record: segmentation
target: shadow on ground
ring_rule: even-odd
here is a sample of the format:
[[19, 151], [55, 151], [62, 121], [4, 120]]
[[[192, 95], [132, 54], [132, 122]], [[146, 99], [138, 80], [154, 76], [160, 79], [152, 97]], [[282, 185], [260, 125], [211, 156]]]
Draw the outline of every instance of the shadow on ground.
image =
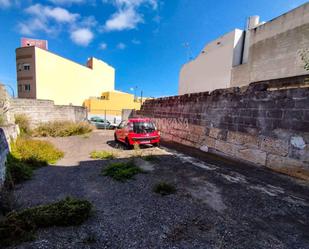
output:
[[[112, 148], [123, 150], [133, 150], [128, 148], [127, 147], [124, 143], [123, 143], [112, 140], [108, 140], [110, 141], [107, 141], [107, 145], [108, 145]], [[139, 149], [146, 149], [151, 148], [154, 146], [145, 144], [143, 145], [139, 145]]]
[[[14, 193], [19, 208], [52, 202], [70, 196], [87, 199], [94, 204], [95, 210], [90, 219], [79, 227], [41, 229], [35, 241], [25, 243], [15, 248], [217, 248], [237, 248], [241, 249], [270, 248], [309, 248], [309, 207], [308, 186], [299, 184], [293, 179], [276, 174], [270, 171], [243, 165], [231, 165], [216, 161], [198, 159], [176, 152], [169, 155], [161, 155], [149, 163], [153, 165], [154, 170], [138, 175], [133, 179], [122, 183], [101, 175], [101, 170], [111, 162], [129, 160], [129, 158], [109, 160], [92, 160], [82, 161], [75, 167], [47, 166], [37, 170], [33, 179], [17, 186]], [[162, 181], [168, 182], [176, 186], [177, 190], [176, 194], [162, 197], [152, 191], [154, 185]]]

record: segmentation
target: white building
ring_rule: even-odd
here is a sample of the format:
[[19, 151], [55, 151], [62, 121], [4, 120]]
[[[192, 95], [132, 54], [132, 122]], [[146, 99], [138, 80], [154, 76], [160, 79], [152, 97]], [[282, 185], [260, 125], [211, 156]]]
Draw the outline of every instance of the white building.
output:
[[231, 76], [231, 71], [232, 67], [241, 63], [243, 42], [243, 31], [237, 29], [213, 41], [205, 46], [201, 53], [196, 59], [191, 61], [183, 66], [180, 73], [179, 88], [179, 94], [208, 91], [220, 88], [226, 88], [230, 86]]
[[181, 69], [179, 79], [179, 94], [211, 91], [216, 89], [247, 85], [254, 82], [280, 78], [290, 77], [308, 74], [298, 53], [305, 48], [309, 48], [309, 2], [266, 23], [259, 23], [259, 16], [253, 16], [248, 19], [247, 30], [244, 31], [237, 29], [207, 44], [200, 54], [193, 60], [184, 65]]

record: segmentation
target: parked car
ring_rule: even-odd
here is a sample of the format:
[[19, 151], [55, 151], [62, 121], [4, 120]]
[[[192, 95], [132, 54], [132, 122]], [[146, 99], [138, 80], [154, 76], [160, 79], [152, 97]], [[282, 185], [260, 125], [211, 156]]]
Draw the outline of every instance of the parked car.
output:
[[112, 126], [110, 122], [107, 120], [103, 119], [100, 117], [91, 117], [90, 120], [89, 120], [92, 125], [96, 126], [96, 128], [101, 129], [111, 129], [115, 126]]
[[160, 134], [153, 122], [150, 119], [146, 118], [133, 118], [135, 119], [130, 119], [126, 121], [122, 121], [115, 131], [114, 135], [115, 141], [119, 141], [125, 143], [130, 149], [135, 144], [151, 144], [154, 146], [159, 146], [160, 140]]

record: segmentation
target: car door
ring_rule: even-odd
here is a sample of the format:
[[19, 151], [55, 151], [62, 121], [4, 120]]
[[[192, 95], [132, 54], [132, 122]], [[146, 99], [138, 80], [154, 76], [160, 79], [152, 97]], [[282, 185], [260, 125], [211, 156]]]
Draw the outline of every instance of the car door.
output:
[[133, 123], [131, 122], [126, 122], [123, 129], [123, 139], [125, 140], [127, 137], [129, 133], [129, 131], [133, 129]]
[[118, 140], [123, 140], [124, 142], [123, 130], [125, 123], [125, 121], [122, 121], [117, 128], [115, 132]]
[[99, 129], [105, 128], [104, 124], [105, 124], [103, 119], [97, 119], [96, 124], [97, 128], [101, 128]]

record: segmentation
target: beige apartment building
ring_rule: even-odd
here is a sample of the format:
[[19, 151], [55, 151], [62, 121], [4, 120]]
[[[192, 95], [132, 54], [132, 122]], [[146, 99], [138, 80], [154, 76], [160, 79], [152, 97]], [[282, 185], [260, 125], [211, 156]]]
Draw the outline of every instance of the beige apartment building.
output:
[[19, 98], [45, 99], [52, 100], [59, 105], [67, 105], [69, 104], [82, 106], [84, 100], [92, 96], [97, 96], [98, 93], [106, 91], [113, 91], [115, 87], [115, 69], [106, 63], [93, 57], [88, 60], [85, 66], [62, 57], [45, 49], [34, 46], [18, 47], [16, 51], [17, 81]]
[[207, 44], [196, 58], [185, 64], [181, 69], [179, 77], [179, 95], [183, 94], [210, 91], [221, 88], [227, 88], [237, 86], [244, 86], [254, 82], [309, 74], [304, 68], [304, 63], [300, 57], [300, 52], [304, 49], [309, 48], [309, 3], [306, 3], [288, 12], [265, 23], [260, 21], [258, 16], [253, 16], [248, 19], [247, 30], [236, 29], [226, 34]]

